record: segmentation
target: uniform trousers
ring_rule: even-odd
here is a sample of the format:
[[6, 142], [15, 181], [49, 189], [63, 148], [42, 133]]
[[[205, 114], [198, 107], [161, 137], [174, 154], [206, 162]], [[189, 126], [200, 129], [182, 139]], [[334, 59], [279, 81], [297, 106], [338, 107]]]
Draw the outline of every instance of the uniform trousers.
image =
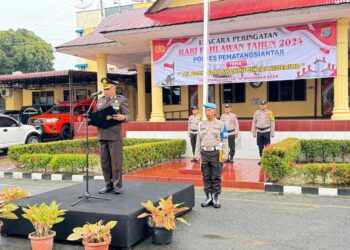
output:
[[101, 162], [101, 165], [105, 182], [107, 186], [112, 186], [116, 188], [122, 188], [122, 170], [123, 154], [122, 141], [118, 141], [100, 140], [99, 142]]
[[204, 191], [206, 194], [211, 193], [216, 194], [220, 194], [221, 192], [221, 185], [222, 177], [221, 179], [222, 167], [222, 163], [219, 162], [219, 152], [218, 150], [209, 152], [201, 150], [201, 167], [203, 178], [204, 187]]
[[270, 144], [270, 131], [268, 132], [257, 132], [257, 144], [259, 148], [259, 154], [261, 158], [262, 154], [263, 150], [266, 145]]
[[197, 134], [190, 133], [190, 140], [192, 149], [193, 155], [195, 155], [195, 151], [197, 138]]
[[229, 160], [232, 160], [235, 154], [235, 135], [229, 135], [228, 138], [229, 150], [230, 148], [229, 156]]

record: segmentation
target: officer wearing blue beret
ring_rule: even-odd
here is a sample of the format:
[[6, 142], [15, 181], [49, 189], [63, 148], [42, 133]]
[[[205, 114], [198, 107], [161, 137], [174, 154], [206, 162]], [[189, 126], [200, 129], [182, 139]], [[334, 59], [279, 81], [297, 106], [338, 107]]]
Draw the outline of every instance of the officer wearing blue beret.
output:
[[223, 159], [226, 159], [229, 151], [228, 149], [227, 134], [225, 126], [223, 122], [216, 119], [216, 104], [212, 103], [204, 103], [205, 113], [207, 120], [201, 121], [199, 125], [196, 146], [196, 158], [201, 160], [201, 168], [203, 176], [204, 190], [207, 198], [201, 204], [202, 207], [207, 207], [212, 205], [216, 208], [220, 208], [219, 196], [221, 193], [221, 176]]

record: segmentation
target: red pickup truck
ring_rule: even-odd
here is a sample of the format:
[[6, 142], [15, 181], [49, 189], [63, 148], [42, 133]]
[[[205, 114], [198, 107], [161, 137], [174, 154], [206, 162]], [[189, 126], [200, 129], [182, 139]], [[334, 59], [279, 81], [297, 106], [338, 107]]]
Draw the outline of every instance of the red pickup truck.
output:
[[[70, 105], [69, 101], [64, 103], [60, 103], [54, 106], [43, 114], [31, 117], [28, 121], [28, 125], [32, 125], [42, 132], [42, 137], [44, 138], [57, 137], [63, 140], [73, 138], [73, 128], [71, 132], [71, 124]], [[72, 103], [72, 107], [73, 119], [74, 122], [83, 122], [83, 115], [88, 109], [91, 103], [91, 99], [86, 101], [76, 102]], [[93, 111], [95, 108], [93, 106]]]

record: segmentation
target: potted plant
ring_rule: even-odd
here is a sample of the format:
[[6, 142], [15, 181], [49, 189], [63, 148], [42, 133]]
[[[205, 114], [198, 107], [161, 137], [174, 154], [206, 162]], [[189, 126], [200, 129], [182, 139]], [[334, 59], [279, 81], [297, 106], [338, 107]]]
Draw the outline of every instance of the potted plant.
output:
[[172, 196], [170, 196], [166, 199], [160, 198], [159, 205], [155, 206], [149, 199], [146, 203], [141, 203], [142, 205], [149, 213], [145, 212], [138, 216], [138, 218], [142, 218], [149, 217], [148, 224], [151, 228], [152, 238], [152, 243], [162, 245], [171, 243], [172, 239], [173, 232], [176, 228], [176, 221], [182, 222], [188, 225], [191, 225], [187, 221], [182, 218], [176, 218], [176, 215], [180, 213], [189, 209], [188, 207], [184, 207], [178, 208], [184, 203], [173, 204]]
[[76, 240], [83, 239], [83, 244], [86, 250], [108, 250], [109, 245], [111, 242], [111, 235], [110, 230], [116, 226], [117, 221], [111, 221], [104, 225], [102, 219], [100, 221], [94, 224], [87, 223], [81, 227], [77, 227], [73, 229], [73, 233], [68, 236], [66, 240]]
[[15, 187], [10, 189], [6, 188], [3, 189], [1, 194], [0, 195], [0, 202], [8, 202], [14, 200], [19, 199], [30, 196], [30, 193], [23, 190], [19, 187]]
[[[0, 218], [9, 219], [16, 219], [18, 218], [14, 212], [14, 211], [18, 209], [18, 207], [17, 205], [12, 203], [7, 203], [9, 204], [0, 204]], [[3, 225], [3, 221], [0, 220], [0, 236], [1, 234], [1, 229]]]
[[53, 239], [57, 232], [51, 230], [54, 224], [61, 223], [64, 219], [62, 216], [65, 214], [65, 210], [59, 210], [59, 204], [56, 203], [56, 201], [52, 201], [49, 206], [43, 203], [39, 206], [38, 205], [28, 206], [28, 208], [23, 207], [22, 209], [24, 213], [22, 216], [30, 221], [33, 225], [35, 229], [35, 232], [30, 233], [28, 237], [31, 241], [32, 249], [34, 250], [38, 249], [43, 250], [52, 250], [53, 246]]

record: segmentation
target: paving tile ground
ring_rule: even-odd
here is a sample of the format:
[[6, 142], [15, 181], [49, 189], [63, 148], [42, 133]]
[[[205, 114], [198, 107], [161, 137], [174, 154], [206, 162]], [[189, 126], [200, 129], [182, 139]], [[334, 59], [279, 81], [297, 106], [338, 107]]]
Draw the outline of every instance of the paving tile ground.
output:
[[[173, 242], [166, 246], [152, 246], [150, 238], [131, 248], [137, 250], [165, 249], [170, 250], [210, 250], [215, 249], [220, 250], [245, 249], [349, 249], [350, 242], [348, 234], [350, 228], [349, 216], [350, 208], [350, 199], [346, 197], [333, 197], [280, 195], [249, 190], [224, 189], [221, 197], [222, 209], [201, 208], [200, 203], [204, 198], [203, 189], [197, 188], [195, 193], [196, 205], [193, 210], [184, 216], [192, 225], [190, 227], [180, 224], [174, 234]], [[70, 182], [64, 182], [54, 183], [46, 181], [16, 180], [0, 179], [0, 187], [19, 186], [35, 194], [74, 184]], [[30, 249], [29, 242], [26, 238], [3, 237], [0, 243], [0, 250], [23, 250]], [[79, 250], [84, 248], [78, 245], [55, 243], [55, 250]]]

